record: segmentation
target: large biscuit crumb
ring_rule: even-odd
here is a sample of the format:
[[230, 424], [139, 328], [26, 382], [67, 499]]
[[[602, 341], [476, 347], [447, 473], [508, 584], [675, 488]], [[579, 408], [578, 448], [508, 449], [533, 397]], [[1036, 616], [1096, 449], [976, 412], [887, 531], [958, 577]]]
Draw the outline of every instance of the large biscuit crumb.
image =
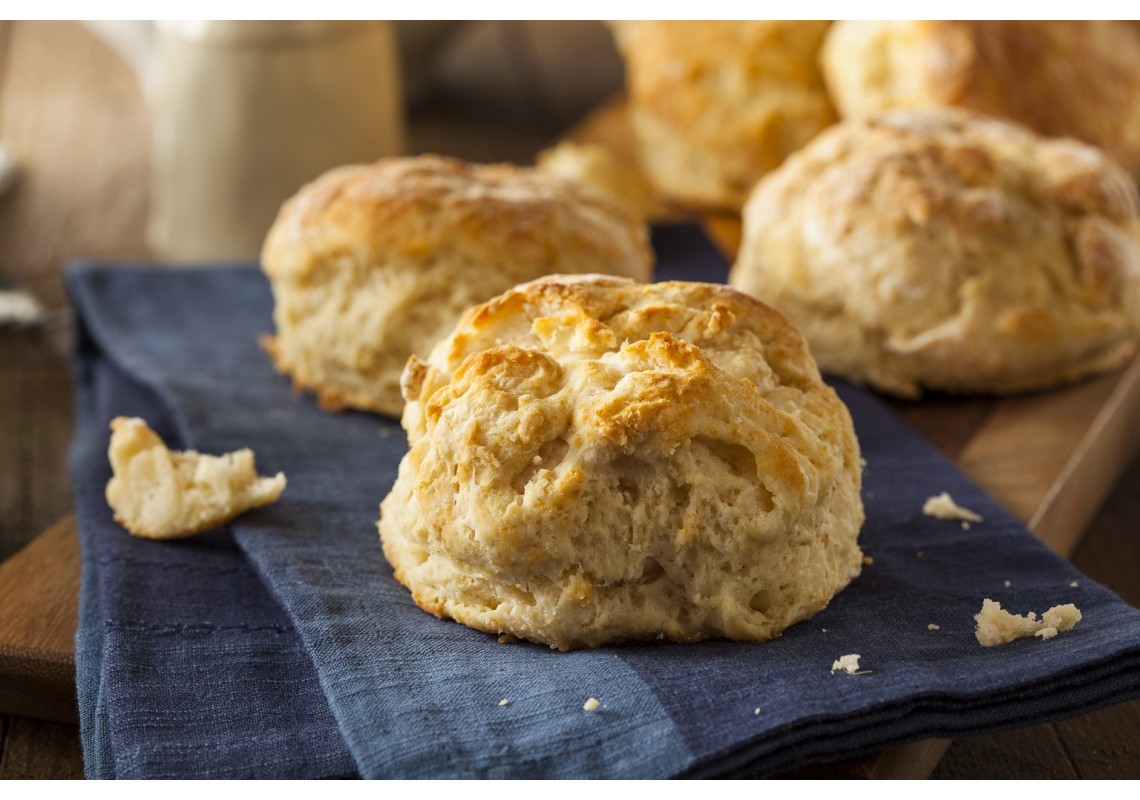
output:
[[1000, 603], [987, 598], [983, 603], [982, 610], [974, 617], [977, 623], [976, 638], [981, 645], [987, 647], [1008, 643], [1017, 639], [1035, 636], [1045, 640], [1053, 638], [1060, 632], [1069, 630], [1083, 618], [1076, 605], [1068, 604], [1053, 607], [1046, 611], [1039, 621], [1035, 612], [1029, 612], [1027, 616], [1015, 615], [1002, 609]]
[[859, 660], [862, 657], [858, 654], [848, 654], [842, 656], [832, 664], [831, 671], [833, 673], [838, 671], [842, 671], [852, 675], [863, 674], [870, 670], [860, 670]]
[[923, 505], [923, 513], [928, 516], [948, 520], [960, 520], [968, 522], [983, 522], [983, 517], [975, 512], [959, 505], [954, 501], [948, 492], [942, 492], [941, 494], [928, 498]]
[[184, 538], [213, 529], [246, 511], [276, 501], [286, 486], [286, 478], [282, 472], [271, 478], [257, 477], [253, 451], [245, 449], [219, 456], [204, 455], [194, 451], [176, 452], [169, 450], [143, 419], [119, 417], [111, 422], [112, 435], [108, 453], [114, 475], [106, 487], [106, 497], [115, 513], [115, 520], [135, 536], [153, 539], [171, 539]]

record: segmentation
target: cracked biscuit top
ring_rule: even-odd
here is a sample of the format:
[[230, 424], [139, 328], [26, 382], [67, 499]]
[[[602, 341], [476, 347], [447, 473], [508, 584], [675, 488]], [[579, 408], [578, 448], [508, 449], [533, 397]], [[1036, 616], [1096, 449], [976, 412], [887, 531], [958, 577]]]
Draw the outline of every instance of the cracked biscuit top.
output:
[[644, 286], [625, 278], [559, 275], [522, 285], [468, 312], [425, 362], [411, 358], [402, 380], [407, 403], [403, 419], [411, 447], [390, 495], [381, 506], [380, 532], [386, 556], [421, 608], [488, 632], [517, 636], [564, 649], [631, 640], [767, 639], [819, 610], [860, 571], [861, 555], [855, 539], [862, 522], [859, 449], [846, 407], [822, 381], [801, 335], [781, 313], [723, 285], [675, 282]]
[[892, 112], [866, 119], [845, 121], [824, 134], [755, 187], [744, 214], [744, 240], [729, 283], [781, 308], [803, 331], [821, 368], [899, 395], [916, 397], [923, 388], [955, 392], [1013, 392], [1053, 386], [1119, 365], [1134, 352], [1140, 329], [1140, 223], [1136, 188], [1125, 171], [1100, 151], [1071, 140], [1044, 138], [1018, 126], [958, 109]]

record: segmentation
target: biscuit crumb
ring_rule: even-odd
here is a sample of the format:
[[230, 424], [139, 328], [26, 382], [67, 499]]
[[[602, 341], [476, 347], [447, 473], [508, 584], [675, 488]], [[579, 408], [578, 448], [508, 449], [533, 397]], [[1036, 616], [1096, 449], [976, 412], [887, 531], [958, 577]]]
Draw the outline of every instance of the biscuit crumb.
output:
[[1012, 584], [1010, 580], [1004, 580], [1003, 583], [1004, 588], [1009, 588], [1013, 585]]
[[219, 456], [208, 455], [189, 450], [183, 452], [171, 451], [142, 418], [117, 417], [111, 423], [112, 432], [108, 452], [113, 474], [106, 488], [106, 499], [114, 512], [116, 521], [136, 537], [160, 540], [185, 538], [212, 530], [246, 511], [275, 502], [286, 488], [286, 478], [282, 472], [271, 478], [257, 476], [253, 451], [242, 449]]
[[760, 707], [756, 707], [754, 710], [754, 716], [759, 716], [761, 712], [761, 711]]
[[923, 558], [924, 554], [922, 550], [917, 550], [915, 553], [915, 557], [918, 558]]
[[584, 711], [589, 712], [594, 711], [600, 707], [600, 703], [595, 697], [589, 697], [585, 702], [582, 707]]
[[863, 562], [864, 566], [870, 566], [874, 564], [874, 560], [872, 556], [865, 555], [863, 558]]
[[940, 626], [936, 624], [932, 623], [927, 625], [927, 630], [931, 631], [935, 631], [940, 630]]
[[947, 491], [938, 495], [928, 498], [923, 505], [923, 514], [940, 519], [951, 520], [960, 520], [968, 522], [983, 522], [983, 517], [972, 511], [957, 504]]
[[831, 672], [843, 671], [850, 675], [865, 674], [870, 672], [870, 670], [860, 670], [859, 660], [862, 657], [858, 654], [848, 654], [842, 656], [832, 663]]
[[514, 634], [504, 633], [499, 635], [497, 642], [500, 644], [510, 644], [518, 642], [519, 640]]
[[1079, 582], [1075, 580], [1069, 583], [1070, 588], [1078, 588], [1079, 586]]
[[502, 707], [510, 705], [510, 698], [502, 698], [498, 703], [499, 706]]
[[1039, 621], [1035, 612], [1029, 612], [1026, 616], [1016, 615], [1002, 609], [1000, 603], [987, 598], [983, 603], [982, 609], [975, 617], [977, 628], [975, 634], [980, 645], [988, 647], [1008, 643], [1020, 638], [1035, 636], [1045, 640], [1053, 638], [1060, 632], [1070, 630], [1082, 617], [1081, 613], [1074, 604], [1055, 606], [1046, 611]]
[[971, 523], [968, 521], [961, 521], [961, 528], [963, 531], [967, 531], [971, 529]]

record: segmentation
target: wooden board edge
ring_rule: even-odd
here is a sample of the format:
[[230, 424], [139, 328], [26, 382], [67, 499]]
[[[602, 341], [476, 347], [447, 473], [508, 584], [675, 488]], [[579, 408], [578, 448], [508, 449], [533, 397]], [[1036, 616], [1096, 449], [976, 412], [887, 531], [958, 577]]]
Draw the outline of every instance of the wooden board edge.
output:
[[[0, 713], [73, 723], [77, 720], [75, 656], [75, 637], [78, 625], [78, 593], [80, 578], [80, 555], [75, 516], [69, 514], [0, 565], [0, 684]], [[43, 613], [30, 613], [29, 608]]]
[[1140, 426], [1128, 409], [1140, 408], [1140, 355], [1128, 366], [1100, 411], [1029, 520], [1028, 525], [1044, 541], [1065, 557], [1075, 549], [1088, 525], [1108, 496], [1124, 471], [1140, 452]]

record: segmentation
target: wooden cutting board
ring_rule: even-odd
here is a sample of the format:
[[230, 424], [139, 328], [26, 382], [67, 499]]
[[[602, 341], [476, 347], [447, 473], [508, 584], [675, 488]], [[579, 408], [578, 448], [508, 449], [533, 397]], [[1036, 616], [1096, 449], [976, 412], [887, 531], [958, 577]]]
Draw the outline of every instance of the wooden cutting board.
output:
[[[916, 402], [894, 402], [896, 410], [1011, 512], [1024, 521], [1055, 551], [1067, 557], [1121, 473], [1140, 448], [1140, 356], [1124, 369], [1059, 390], [1009, 398], [965, 398], [935, 397]], [[80, 560], [74, 518], [68, 516], [0, 566], [0, 712], [65, 722], [76, 720], [74, 645]], [[815, 776], [926, 778], [944, 752], [947, 742], [934, 740], [895, 747], [872, 758], [830, 767], [814, 767], [801, 774]], [[621, 103], [603, 107], [572, 135], [576, 140], [600, 142], [631, 159], [635, 156]], [[734, 253], [741, 233], [737, 217], [704, 215], [707, 229], [728, 254]]]
[[80, 571], [79, 545], [73, 516], [67, 516], [0, 566], [0, 712], [62, 722], [77, 721], [74, 656]]

